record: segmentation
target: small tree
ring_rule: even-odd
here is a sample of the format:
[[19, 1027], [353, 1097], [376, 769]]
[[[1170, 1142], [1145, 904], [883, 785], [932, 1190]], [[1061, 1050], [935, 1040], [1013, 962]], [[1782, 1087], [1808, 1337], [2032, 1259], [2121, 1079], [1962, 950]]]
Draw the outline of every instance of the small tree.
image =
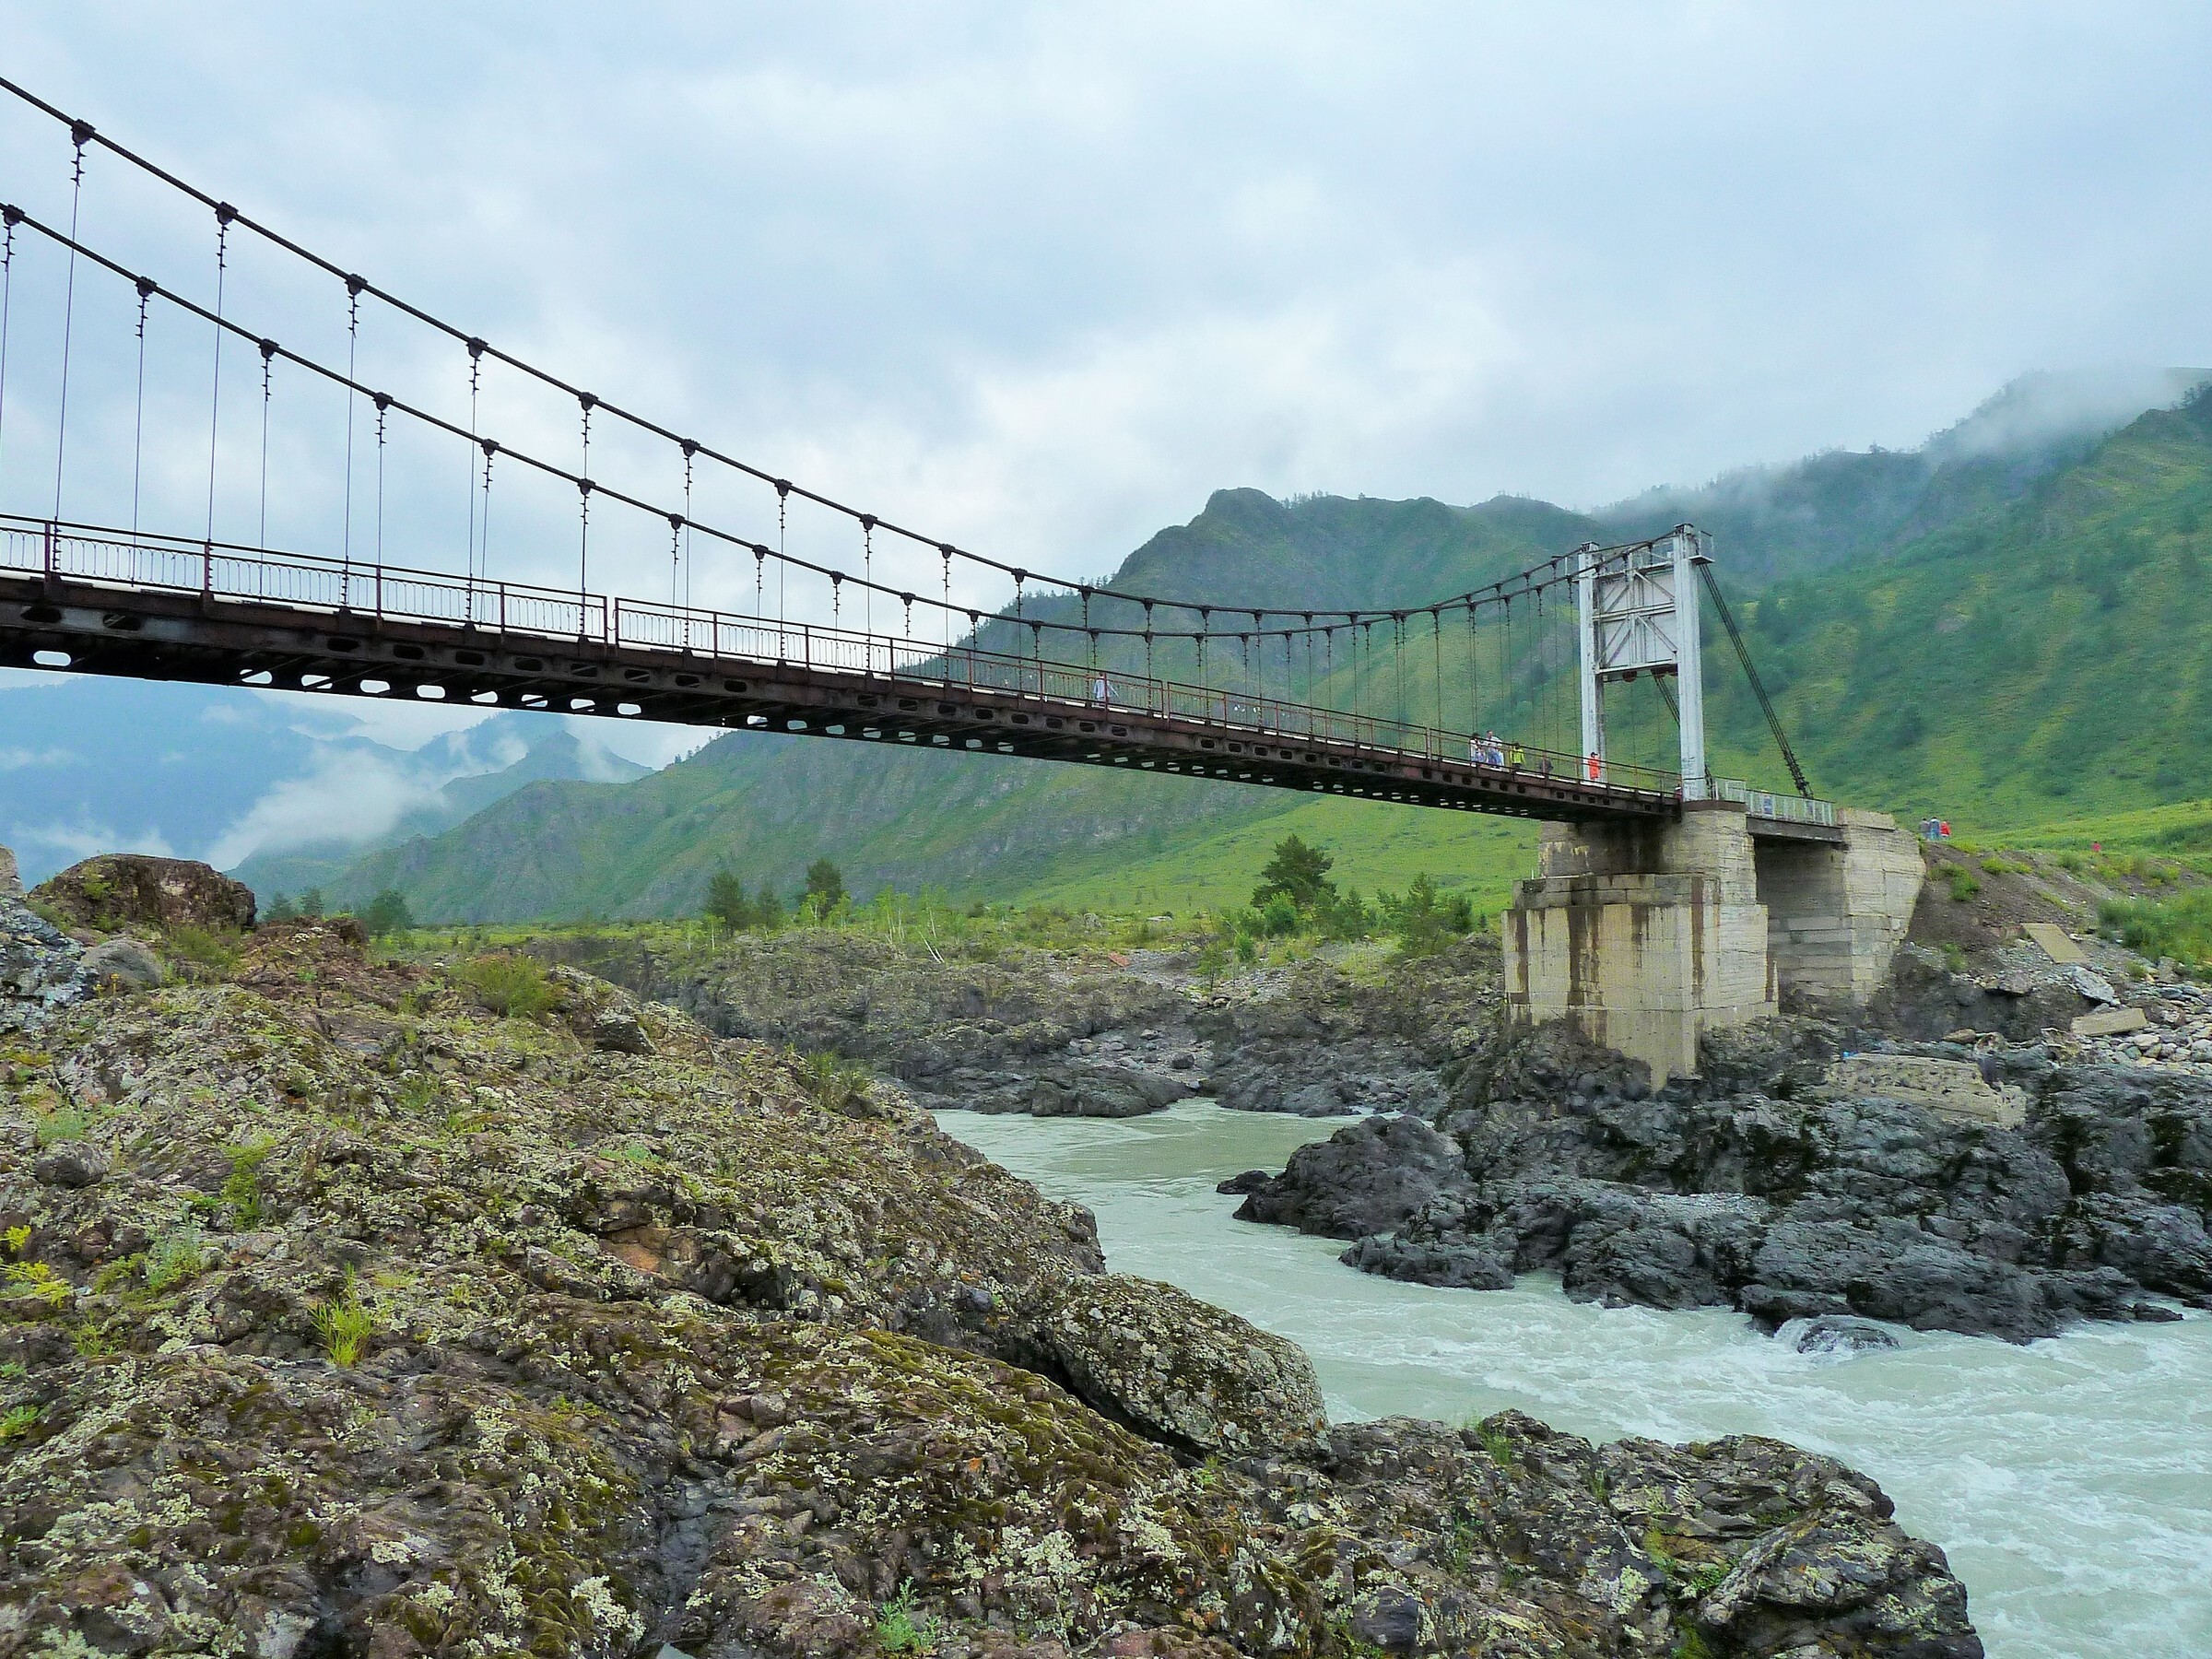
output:
[[289, 921], [297, 918], [300, 912], [294, 902], [288, 895], [279, 892], [272, 900], [265, 917], [271, 921]]
[[299, 906], [299, 915], [310, 920], [322, 918], [325, 912], [325, 900], [321, 888], [317, 887], [311, 887], [301, 896]]
[[1272, 899], [1281, 895], [1300, 912], [1311, 914], [1335, 898], [1335, 887], [1325, 878], [1334, 864], [1333, 857], [1292, 833], [1277, 844], [1250, 900], [1253, 909], [1264, 912]]
[[819, 915], [827, 917], [847, 895], [841, 869], [826, 856], [816, 860], [807, 869], [800, 902], [812, 905]]
[[363, 911], [360, 918], [363, 926], [372, 938], [412, 928], [415, 924], [407, 900], [403, 894], [394, 889], [388, 888], [379, 892]]
[[732, 931], [740, 931], [754, 925], [756, 917], [755, 901], [747, 893], [743, 881], [731, 871], [724, 869], [716, 872], [709, 880], [703, 914], [711, 921]]
[[1425, 872], [1417, 876], [1402, 899], [1382, 894], [1378, 900], [1394, 933], [1398, 936], [1403, 954], [1426, 955], [1441, 949], [1453, 939], [1473, 930], [1472, 901], [1465, 895], [1442, 895]]

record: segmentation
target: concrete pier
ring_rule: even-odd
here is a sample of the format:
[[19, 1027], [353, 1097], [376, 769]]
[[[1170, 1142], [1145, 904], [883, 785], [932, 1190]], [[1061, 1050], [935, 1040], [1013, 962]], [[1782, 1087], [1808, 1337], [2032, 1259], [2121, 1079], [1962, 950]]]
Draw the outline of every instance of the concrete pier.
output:
[[1521, 883], [1502, 920], [1507, 999], [1526, 1020], [1571, 1018], [1594, 1040], [1649, 1064], [1655, 1082], [1696, 1071], [1702, 1033], [1774, 1014], [1783, 1003], [1864, 1001], [1879, 983], [1910, 923], [1923, 874], [1917, 843], [1883, 814], [1844, 811], [1833, 832], [1752, 836], [1741, 803], [1687, 801], [1677, 822], [1543, 826], [1537, 877]]

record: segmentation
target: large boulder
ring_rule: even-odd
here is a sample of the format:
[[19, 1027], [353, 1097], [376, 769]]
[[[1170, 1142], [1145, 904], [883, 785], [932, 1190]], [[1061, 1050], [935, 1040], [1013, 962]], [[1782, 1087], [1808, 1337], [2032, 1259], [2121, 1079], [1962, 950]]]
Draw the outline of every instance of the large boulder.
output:
[[1243, 1454], [1267, 1450], [1312, 1453], [1321, 1449], [1328, 1422], [1312, 1361], [1296, 1344], [1164, 1283], [1109, 1273], [1073, 1279], [1041, 1323], [1038, 1338], [1050, 1363], [1088, 1404], [1149, 1437], [1206, 1453]]
[[1394, 1114], [1365, 1118], [1330, 1137], [1294, 1151], [1282, 1175], [1251, 1192], [1237, 1214], [1239, 1219], [1291, 1225], [1305, 1232], [1348, 1239], [1393, 1231], [1441, 1197], [1465, 1199], [1473, 1194], [1459, 1145], [1418, 1118]]
[[14, 898], [19, 899], [23, 893], [16, 854], [6, 846], [0, 846], [0, 900]]
[[256, 917], [253, 889], [201, 863], [138, 854], [104, 854], [82, 861], [38, 886], [30, 898], [70, 925], [111, 932], [137, 928], [162, 931], [185, 925], [229, 932], [252, 929]]

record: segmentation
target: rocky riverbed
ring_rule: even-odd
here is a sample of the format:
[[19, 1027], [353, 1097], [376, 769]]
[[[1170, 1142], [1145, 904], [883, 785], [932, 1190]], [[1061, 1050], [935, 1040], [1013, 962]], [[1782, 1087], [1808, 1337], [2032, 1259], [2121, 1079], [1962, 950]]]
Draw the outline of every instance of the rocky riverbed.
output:
[[715, 1032], [843, 1055], [900, 1081], [926, 1104], [992, 1112], [1117, 1117], [1141, 1114], [1201, 1091], [1231, 1108], [1329, 1117], [1387, 1110], [1430, 1111], [1444, 1100], [1439, 1070], [1467, 1034], [1453, 1028], [1483, 1020], [1498, 1003], [1495, 944], [1398, 965], [1371, 980], [1353, 979], [1321, 959], [1248, 974], [1210, 988], [1200, 984], [1188, 952], [1007, 949], [982, 960], [894, 944], [861, 934], [801, 930], [774, 935], [736, 935], [704, 948], [656, 947], [621, 934], [549, 938], [533, 948], [691, 1014]]
[[1508, 1410], [1463, 1429], [1405, 1418], [1331, 1426], [1300, 1349], [1166, 1286], [1107, 1272], [1088, 1212], [1050, 1200], [943, 1135], [900, 1088], [818, 1073], [578, 972], [509, 959], [424, 963], [380, 959], [345, 924], [288, 924], [240, 934], [103, 910], [159, 971], [153, 985], [79, 972], [88, 947], [10, 902], [2, 912], [15, 1023], [0, 1068], [0, 1655], [222, 1652], [277, 1658], [347, 1653], [718, 1654], [1168, 1655], [1417, 1653], [1973, 1655], [1982, 1652], [1941, 1551], [1899, 1530], [1873, 1482], [1774, 1440], [1590, 1444]]

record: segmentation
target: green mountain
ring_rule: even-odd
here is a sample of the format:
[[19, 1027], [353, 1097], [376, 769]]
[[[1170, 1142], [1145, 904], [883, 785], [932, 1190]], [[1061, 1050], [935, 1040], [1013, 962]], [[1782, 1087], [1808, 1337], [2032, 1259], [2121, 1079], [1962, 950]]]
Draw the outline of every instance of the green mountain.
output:
[[[1509, 497], [1475, 507], [1324, 497], [1282, 503], [1252, 489], [1218, 492], [1192, 523], [1160, 532], [1123, 563], [1113, 584], [1194, 603], [1373, 606], [1443, 597], [1594, 539], [1617, 539], [1687, 519], [1717, 530], [1720, 566], [1767, 682], [1820, 794], [1902, 813], [1991, 826], [2137, 809], [2212, 792], [2212, 394], [2121, 425], [2065, 382], [2015, 387], [1917, 452], [1830, 454], [1585, 515]], [[1493, 902], [1530, 861], [1528, 828], [1411, 809], [1026, 761], [737, 733], [665, 771], [629, 784], [536, 783], [450, 830], [371, 854], [327, 885], [344, 901], [397, 886], [422, 915], [478, 920], [686, 913], [717, 867], [790, 888], [813, 856], [838, 859], [853, 888], [937, 886], [960, 895], [1185, 910], [1240, 899], [1275, 838], [1294, 830], [1337, 851], [1341, 876], [1364, 887], [1400, 885], [1420, 867]], [[1358, 675], [1363, 702], [1457, 720], [1471, 695], [1480, 722], [1523, 738], [1572, 743], [1572, 707], [1528, 675], [1531, 634], [1520, 639], [1521, 677], [1505, 680], [1458, 635], [1432, 640], [1417, 625], [1405, 647], [1379, 631], [1363, 661], [1210, 662], [1208, 678], [1269, 677], [1341, 704]], [[1709, 724], [1717, 771], [1781, 782], [1770, 737], [1728, 647], [1708, 620]], [[1645, 680], [1617, 694], [1608, 725], [1618, 753], [1663, 761], [1674, 740], [1669, 713]], [[1073, 619], [1077, 599], [1031, 594], [1024, 615]], [[1139, 615], [1135, 605], [1095, 598], [1093, 618], [1117, 623]], [[1010, 648], [1028, 629], [987, 621], [982, 642]], [[1155, 666], [1186, 677], [1197, 668], [1189, 655]], [[1108, 654], [1127, 670], [1141, 646]]]
[[[379, 843], [385, 846], [435, 835], [461, 824], [520, 789], [542, 781], [624, 782], [648, 775], [649, 771], [562, 724], [547, 733], [530, 731], [537, 738], [509, 764], [454, 777], [430, 791], [405, 812], [394, 830]], [[297, 895], [314, 888], [352, 891], [349, 877], [364, 854], [359, 842], [291, 847], [283, 852], [253, 853], [233, 873], [265, 900], [278, 894]], [[506, 715], [500, 719], [528, 731], [530, 716]]]

